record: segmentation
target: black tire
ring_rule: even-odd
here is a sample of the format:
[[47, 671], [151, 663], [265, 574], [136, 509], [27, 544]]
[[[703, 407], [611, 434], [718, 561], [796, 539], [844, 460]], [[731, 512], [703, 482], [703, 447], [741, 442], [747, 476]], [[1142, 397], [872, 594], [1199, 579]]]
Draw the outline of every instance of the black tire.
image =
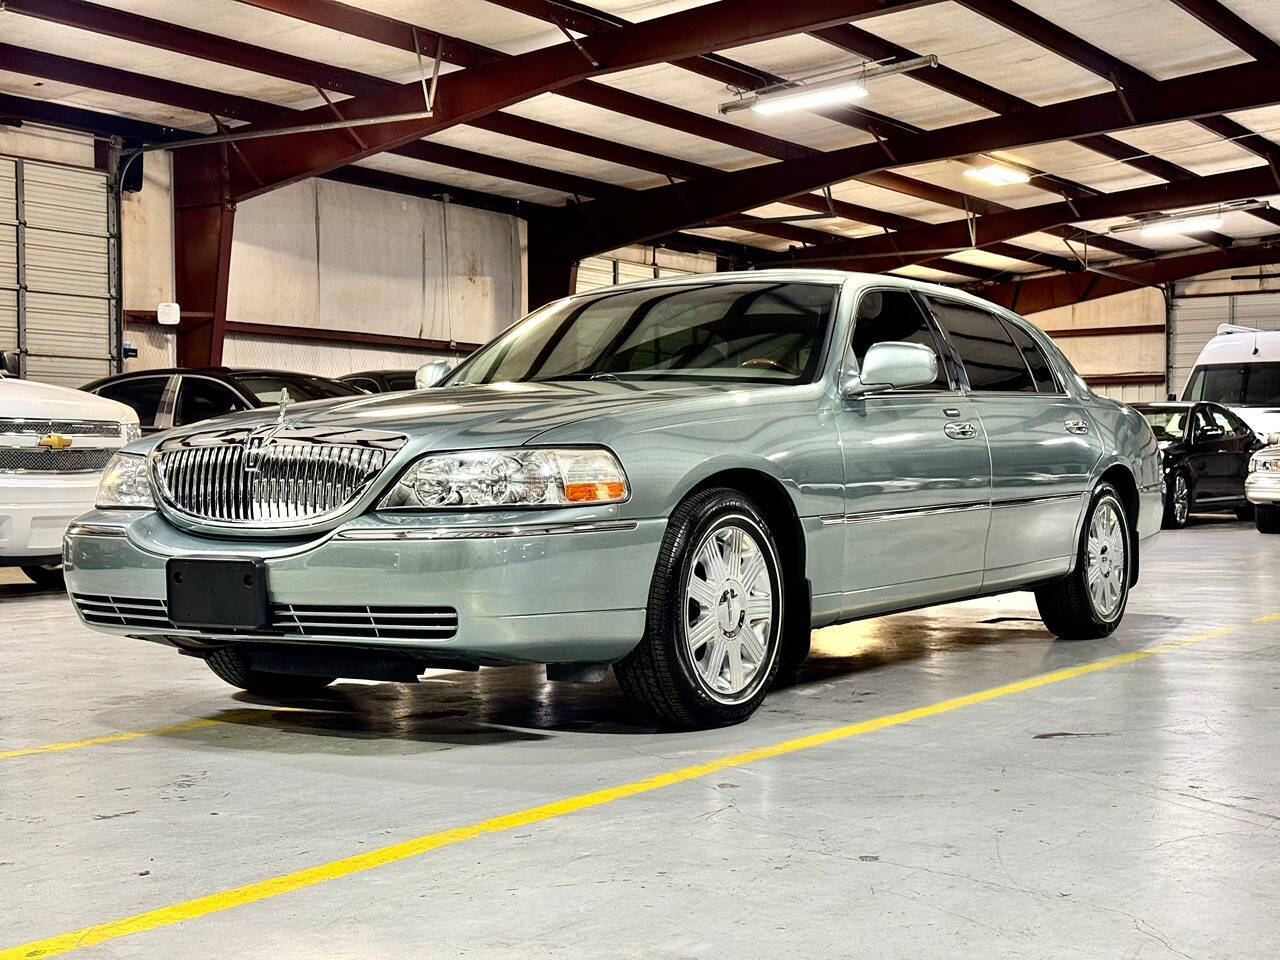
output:
[[1254, 520], [1255, 510], [1252, 504], [1235, 508], [1235, 515], [1240, 522], [1249, 522]]
[[[1075, 570], [1067, 577], [1043, 586], [1035, 591], [1037, 606], [1046, 628], [1060, 639], [1069, 640], [1097, 639], [1110, 635], [1119, 624], [1125, 611], [1132, 574], [1136, 545], [1122, 500], [1113, 486], [1102, 482], [1093, 493], [1082, 529]], [[1117, 511], [1123, 536], [1124, 551], [1118, 602], [1113, 611], [1099, 612], [1090, 591], [1088, 544], [1091, 526], [1095, 516], [1104, 503]]]
[[227, 683], [253, 693], [280, 698], [303, 696], [313, 694], [333, 683], [336, 677], [328, 677], [278, 673], [256, 670], [248, 666], [248, 660], [241, 651], [231, 648], [224, 648], [208, 654], [206, 662], [212, 672]]
[[21, 570], [32, 582], [41, 587], [48, 589], [65, 589], [65, 584], [63, 570], [61, 564], [50, 564], [46, 565], [22, 565]]
[[1167, 476], [1162, 525], [1165, 529], [1180, 529], [1185, 527], [1194, 506], [1194, 490], [1189, 473], [1182, 467], [1177, 467]]
[[[760, 706], [776, 674], [780, 658], [782, 625], [785, 621], [785, 587], [774, 537], [761, 513], [742, 493], [728, 488], [715, 488], [696, 494], [678, 505], [670, 517], [653, 576], [648, 601], [645, 635], [638, 646], [613, 668], [621, 688], [630, 701], [665, 725], [690, 729], [725, 726], [744, 721]], [[690, 613], [699, 607], [696, 600], [686, 598], [686, 586], [699, 568], [694, 554], [711, 535], [735, 527], [751, 536], [763, 560], [773, 597], [763, 655], [759, 656], [755, 673], [741, 690], [729, 696], [716, 693], [699, 671], [686, 635]], [[734, 633], [751, 627], [740, 610]], [[723, 669], [731, 669], [727, 651]], [[713, 649], [708, 641], [708, 665]]]
[[1280, 507], [1274, 506], [1264, 506], [1258, 505], [1255, 509], [1255, 524], [1258, 531], [1265, 534], [1275, 534], [1280, 533]]

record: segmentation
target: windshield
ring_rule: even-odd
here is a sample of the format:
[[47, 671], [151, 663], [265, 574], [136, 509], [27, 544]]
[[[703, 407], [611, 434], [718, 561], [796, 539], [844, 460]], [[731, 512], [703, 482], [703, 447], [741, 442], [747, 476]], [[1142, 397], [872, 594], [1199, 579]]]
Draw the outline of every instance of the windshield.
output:
[[1139, 409], [1150, 426], [1157, 440], [1181, 440], [1185, 437], [1186, 427], [1188, 419], [1189, 409]]
[[283, 388], [287, 387], [291, 400], [297, 401], [365, 395], [360, 390], [340, 382], [321, 377], [298, 374], [253, 373], [249, 374], [230, 374], [231, 378], [241, 387], [253, 395], [261, 405], [271, 405], [279, 402]]
[[637, 288], [615, 288], [553, 304], [527, 317], [477, 352], [444, 381], [443, 385], [582, 379], [687, 379], [771, 383], [800, 383], [814, 378], [839, 287], [827, 283], [749, 282], [711, 282]]
[[1189, 381], [1183, 399], [1195, 401], [1204, 400], [1231, 406], [1280, 406], [1280, 362], [1209, 365], [1196, 367]]

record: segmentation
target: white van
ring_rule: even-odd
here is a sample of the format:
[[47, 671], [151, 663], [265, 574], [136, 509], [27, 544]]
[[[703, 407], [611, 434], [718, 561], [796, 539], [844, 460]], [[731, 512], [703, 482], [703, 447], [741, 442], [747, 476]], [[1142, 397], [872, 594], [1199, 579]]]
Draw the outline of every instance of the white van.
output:
[[1265, 331], [1229, 324], [1221, 324], [1216, 334], [1202, 350], [1183, 390], [1182, 401], [1209, 401], [1225, 405], [1241, 418], [1263, 439], [1280, 431], [1280, 331]]

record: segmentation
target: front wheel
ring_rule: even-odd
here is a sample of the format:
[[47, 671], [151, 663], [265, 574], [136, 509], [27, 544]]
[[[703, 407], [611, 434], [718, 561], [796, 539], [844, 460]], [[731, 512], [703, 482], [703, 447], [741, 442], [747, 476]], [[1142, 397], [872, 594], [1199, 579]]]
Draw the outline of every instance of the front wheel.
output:
[[225, 648], [209, 653], [205, 661], [213, 673], [226, 682], [249, 692], [271, 697], [284, 698], [312, 695], [330, 684], [337, 678], [294, 674], [277, 673], [253, 669], [242, 652], [232, 648]]
[[1255, 524], [1258, 531], [1265, 534], [1275, 534], [1280, 533], [1280, 506], [1265, 506], [1257, 505], [1255, 509]]
[[65, 585], [62, 564], [44, 564], [42, 565], [22, 565], [21, 570], [32, 582], [39, 586], [49, 589], [63, 589]]
[[1068, 577], [1042, 587], [1035, 592], [1038, 609], [1047, 629], [1061, 639], [1095, 639], [1107, 636], [1115, 630], [1123, 615], [1127, 602], [1130, 580], [1132, 541], [1124, 507], [1115, 488], [1103, 482], [1094, 490], [1079, 545], [1076, 568]]
[[678, 506], [670, 518], [651, 584], [644, 637], [637, 648], [614, 667], [621, 688], [631, 701], [666, 724], [688, 728], [720, 727], [743, 721], [759, 707], [777, 671], [784, 610], [784, 584], [774, 539], [764, 518], [750, 500], [734, 489], [718, 488], [698, 493]]

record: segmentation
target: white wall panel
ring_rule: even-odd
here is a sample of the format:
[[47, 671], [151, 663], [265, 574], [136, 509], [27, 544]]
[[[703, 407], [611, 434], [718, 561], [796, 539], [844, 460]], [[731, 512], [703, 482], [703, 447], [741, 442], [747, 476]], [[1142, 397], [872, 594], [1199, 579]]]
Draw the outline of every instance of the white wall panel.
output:
[[467, 342], [485, 342], [525, 312], [525, 223], [517, 218], [416, 197], [323, 180], [311, 180], [252, 199], [238, 207], [232, 253], [228, 320]]
[[309, 180], [273, 191], [239, 205], [236, 212], [228, 292], [228, 318], [238, 321], [312, 326], [317, 325], [319, 314], [318, 233], [316, 217], [316, 180]]
[[264, 367], [290, 370], [335, 378], [359, 371], [374, 369], [414, 369], [431, 360], [444, 359], [455, 365], [461, 358], [451, 354], [313, 340], [305, 341], [283, 337], [268, 337], [233, 334], [228, 336], [224, 350], [224, 362], [231, 367]]

